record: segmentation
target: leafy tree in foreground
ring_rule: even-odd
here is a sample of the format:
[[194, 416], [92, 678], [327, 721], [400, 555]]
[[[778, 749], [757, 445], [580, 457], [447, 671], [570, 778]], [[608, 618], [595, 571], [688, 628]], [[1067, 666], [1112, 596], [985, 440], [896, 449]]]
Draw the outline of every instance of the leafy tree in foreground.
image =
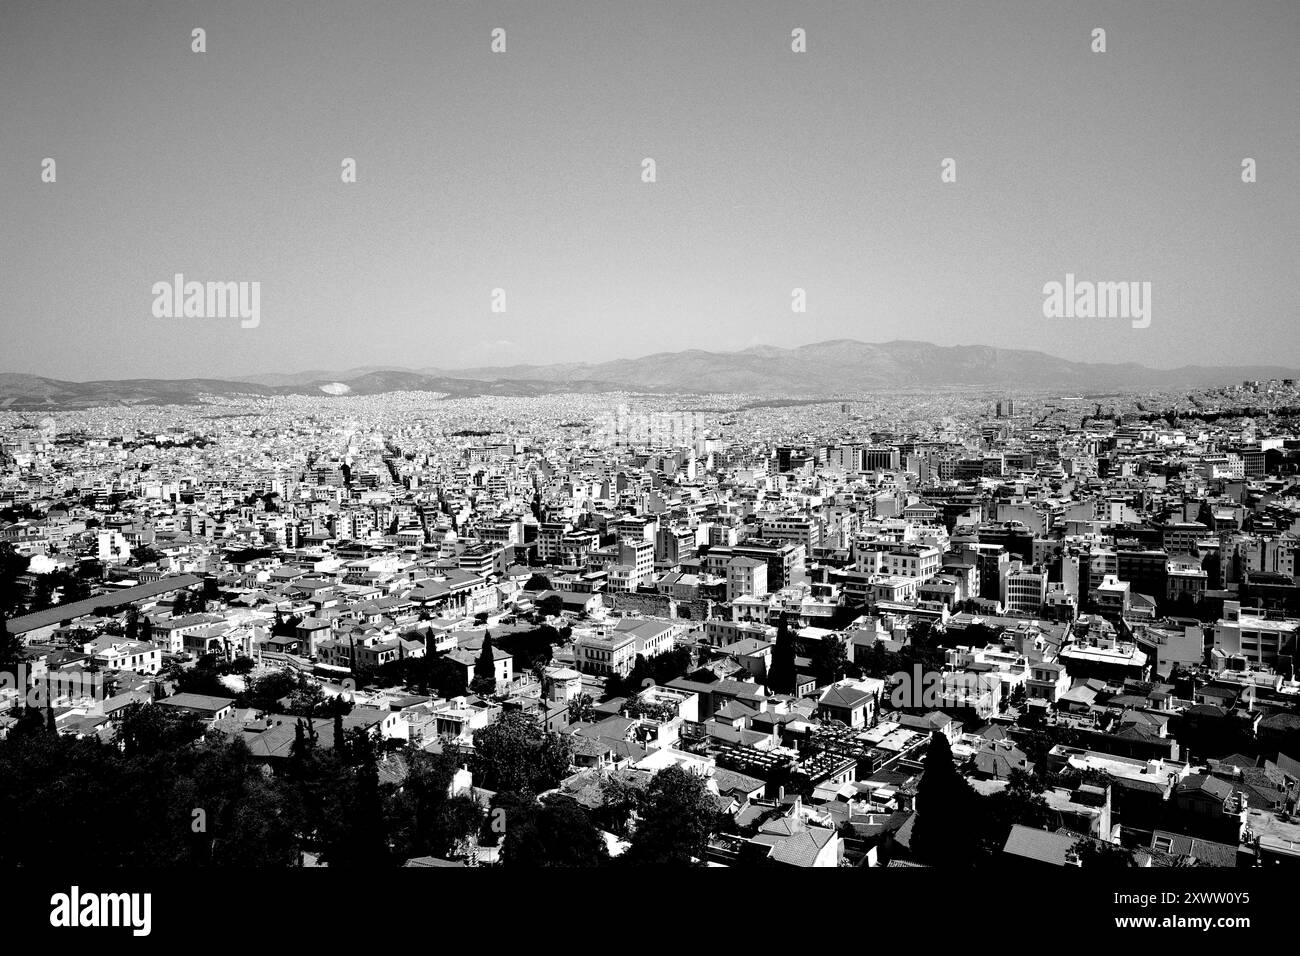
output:
[[1081, 837], [1072, 847], [1079, 859], [1081, 867], [1088, 869], [1108, 870], [1132, 868], [1137, 866], [1131, 851], [1119, 845]]
[[571, 742], [558, 734], [544, 731], [535, 714], [519, 711], [504, 713], [495, 723], [474, 733], [477, 774], [486, 789], [510, 791], [517, 793], [540, 793], [555, 787], [568, 772], [571, 760]]
[[812, 655], [812, 666], [817, 679], [823, 683], [833, 683], [843, 678], [849, 667], [849, 662], [845, 642], [833, 636], [828, 636], [817, 643]]
[[508, 817], [501, 853], [502, 862], [505, 866], [579, 868], [596, 867], [608, 862], [608, 852], [603, 838], [584, 809], [571, 798], [561, 796], [547, 798], [528, 811]]
[[631, 848], [620, 859], [631, 865], [703, 865], [709, 840], [717, 825], [717, 805], [703, 778], [679, 766], [674, 765], [658, 771], [648, 784], [642, 801], [641, 822], [633, 835]]
[[403, 860], [419, 856], [447, 857], [452, 853], [458, 842], [478, 829], [483, 815], [479, 805], [467, 796], [451, 794], [453, 779], [458, 767], [457, 760], [449, 753], [433, 754], [412, 750], [407, 752], [409, 772], [401, 790], [390, 799], [387, 809], [396, 857]]

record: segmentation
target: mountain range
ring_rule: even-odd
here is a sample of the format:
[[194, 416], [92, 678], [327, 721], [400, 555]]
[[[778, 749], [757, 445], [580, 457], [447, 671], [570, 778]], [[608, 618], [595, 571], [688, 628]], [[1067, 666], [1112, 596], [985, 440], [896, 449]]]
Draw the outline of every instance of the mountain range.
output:
[[1147, 391], [1222, 386], [1248, 379], [1300, 378], [1297, 370], [1270, 366], [1185, 366], [1174, 369], [1154, 369], [1134, 363], [1111, 364], [1075, 362], [1039, 351], [975, 346], [942, 346], [905, 339], [878, 344], [842, 339], [788, 348], [758, 346], [730, 352], [689, 350], [595, 363], [496, 366], [456, 369], [371, 366], [346, 370], [254, 375], [238, 379], [136, 379], [71, 382], [18, 373], [0, 373], [0, 408], [28, 410], [147, 404], [194, 404], [205, 396], [372, 395], [398, 391], [430, 391], [460, 397], [491, 395], [530, 396], [571, 392], [633, 391], [672, 394], [711, 392], [734, 392], [766, 396], [839, 398], [883, 388], [972, 387], [1080, 392]]

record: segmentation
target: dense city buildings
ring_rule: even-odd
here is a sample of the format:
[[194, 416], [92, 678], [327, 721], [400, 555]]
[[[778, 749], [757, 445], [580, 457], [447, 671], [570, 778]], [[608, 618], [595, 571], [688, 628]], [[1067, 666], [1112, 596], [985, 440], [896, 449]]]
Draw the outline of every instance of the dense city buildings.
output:
[[[1300, 859], [1300, 687], [1294, 671], [1300, 608], [1294, 555], [1300, 536], [1300, 447], [1294, 386], [1271, 383], [1263, 394], [1238, 388], [1112, 398], [1104, 411], [1094, 400], [1037, 394], [876, 395], [855, 405], [782, 404], [744, 396], [617, 396], [567, 395], [458, 399], [399, 392], [373, 397], [212, 399], [203, 405], [118, 407], [48, 414], [0, 412], [0, 586], [12, 675], [0, 692], [0, 734], [14, 747], [38, 730], [130, 753], [143, 717], [192, 722], [206, 741], [239, 742], [274, 781], [291, 781], [307, 751], [370, 753], [391, 804], [416, 768], [435, 761], [462, 816], [438, 841], [376, 836], [390, 857], [474, 864], [510, 861], [512, 842], [484, 824], [502, 801], [520, 799], [518, 770], [500, 764], [503, 734], [549, 755], [528, 791], [573, 798], [603, 857], [648, 852], [656, 780], [673, 768], [688, 773], [713, 820], [689, 855], [714, 865], [886, 866], [944, 862], [944, 850], [921, 839], [932, 758], [944, 761], [968, 789], [984, 862], [1084, 866], [1099, 853], [1119, 853], [1132, 865], [1256, 866]], [[336, 865], [345, 853], [325, 830], [295, 831], [292, 860]]]

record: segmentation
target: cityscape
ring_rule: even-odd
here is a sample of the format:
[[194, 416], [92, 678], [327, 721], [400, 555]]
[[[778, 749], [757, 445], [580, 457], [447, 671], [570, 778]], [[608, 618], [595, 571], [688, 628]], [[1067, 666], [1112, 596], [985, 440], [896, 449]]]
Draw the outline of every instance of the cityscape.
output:
[[[219, 907], [215, 942], [444, 945], [624, 929], [615, 912], [651, 923], [656, 943], [716, 940], [730, 927], [715, 905], [776, 900], [763, 926], [812, 918], [874, 946], [976, 936], [1022, 946], [1032, 929], [991, 927], [1007, 916], [1079, 942], [1180, 929], [1228, 940], [1261, 927], [1293, 934], [1285, 875], [1300, 859], [1300, 316], [1292, 277], [1300, 236], [1300, 5], [1293, 0], [712, 0], [708, 3], [461, 0], [3, 0], [0, 15], [0, 910], [18, 931], [193, 943]], [[781, 877], [835, 868], [813, 891], [723, 888], [732, 870]]]
[[[1300, 391], [1290, 377], [1186, 392], [1068, 396], [971, 390], [791, 402], [750, 395], [567, 394], [457, 398], [420, 393], [212, 398], [194, 407], [143, 406], [3, 414], [0, 551], [7, 673], [24, 674], [1, 697], [0, 790], [24, 823], [0, 848], [6, 865], [32, 865], [48, 850], [51, 826], [93, 827], [103, 813], [163, 832], [143, 846], [128, 826], [81, 851], [108, 864], [137, 858], [168, 865], [369, 866], [780, 865], [802, 867], [1010, 866], [1255, 867], [1294, 862], [1300, 852], [1300, 686], [1295, 671], [1300, 592], [1295, 580], [1300, 508]], [[115, 783], [141, 774], [191, 795], [192, 807], [147, 798]], [[101, 794], [59, 796], [63, 772], [90, 758]]]

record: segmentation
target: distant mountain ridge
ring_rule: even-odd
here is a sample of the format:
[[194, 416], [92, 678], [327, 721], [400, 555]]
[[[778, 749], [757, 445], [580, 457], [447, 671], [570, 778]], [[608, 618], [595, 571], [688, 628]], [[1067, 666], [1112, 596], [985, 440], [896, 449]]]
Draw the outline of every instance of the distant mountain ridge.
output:
[[485, 395], [529, 396], [571, 392], [641, 391], [674, 394], [697, 392], [734, 392], [783, 397], [839, 397], [880, 388], [970, 387], [1080, 391], [1158, 390], [1228, 385], [1245, 379], [1300, 378], [1295, 369], [1270, 366], [1189, 366], [1161, 371], [1133, 363], [1078, 363], [1039, 351], [973, 346], [942, 346], [904, 339], [879, 344], [841, 339], [788, 348], [757, 346], [727, 353], [693, 349], [597, 363], [491, 366], [456, 370], [375, 365], [334, 372], [319, 370], [249, 376], [241, 379], [137, 379], [72, 382], [16, 373], [0, 373], [0, 408], [19, 410], [77, 408], [125, 404], [194, 404], [203, 396], [372, 395], [398, 391], [430, 391], [461, 397]]
[[[1296, 370], [1278, 366], [1185, 366], [1169, 370], [1154, 369], [1135, 363], [1080, 363], [1035, 350], [1003, 349], [986, 346], [942, 346], [911, 340], [869, 343], [851, 339], [838, 339], [787, 348], [761, 345], [729, 353], [692, 349], [596, 363], [523, 364], [449, 369], [428, 367], [415, 370], [422, 374], [485, 381], [523, 380], [561, 384], [572, 381], [605, 382], [635, 390], [675, 392], [728, 391], [797, 396], [842, 393], [890, 387], [962, 386], [1111, 389], [1152, 389], [1223, 385], [1246, 379], [1290, 378], [1300, 375]], [[244, 381], [271, 384], [288, 376], [251, 376]], [[340, 382], [368, 368], [333, 374]]]

